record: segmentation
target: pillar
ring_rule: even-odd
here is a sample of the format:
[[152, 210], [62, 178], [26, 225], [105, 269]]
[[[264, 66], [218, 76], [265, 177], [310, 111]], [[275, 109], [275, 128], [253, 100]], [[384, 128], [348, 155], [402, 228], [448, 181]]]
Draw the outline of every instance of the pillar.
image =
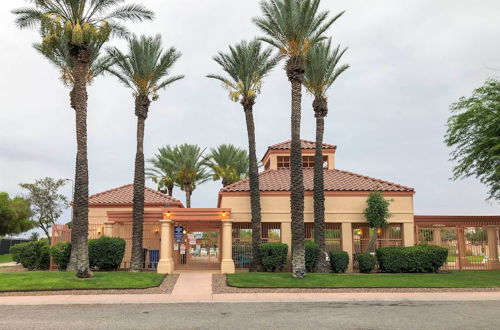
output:
[[349, 257], [349, 263], [347, 271], [349, 272], [353, 272], [353, 235], [352, 224], [349, 222], [343, 222], [341, 225], [341, 234], [342, 250], [348, 253]]
[[442, 242], [441, 232], [442, 228], [440, 227], [433, 227], [433, 243], [434, 245], [441, 246]]
[[222, 220], [222, 254], [221, 269], [221, 273], [225, 274], [230, 273], [235, 273], [235, 266], [234, 262], [232, 258], [232, 222], [231, 218], [226, 220]]
[[115, 222], [105, 222], [104, 224], [105, 226], [104, 231], [104, 235], [110, 237], [114, 237], [114, 233], [113, 231]]
[[466, 256], [466, 247], [465, 236], [465, 232], [463, 227], [456, 227], [456, 234], [458, 246], [459, 256], [459, 270], [462, 270], [465, 265], [469, 264], [468, 260]]
[[498, 249], [497, 234], [497, 227], [492, 226], [488, 226], [487, 229], [487, 233], [488, 255], [488, 268], [491, 269], [500, 269], [499, 253]]
[[173, 230], [172, 226], [174, 221], [168, 220], [160, 220], [161, 226], [161, 239], [160, 258], [157, 269], [157, 273], [168, 274], [172, 274], [174, 270], [174, 264], [172, 256], [173, 244]]
[[413, 222], [409, 222], [407, 223], [403, 223], [403, 242], [404, 246], [413, 246], [415, 243], [414, 227], [414, 223]]
[[292, 254], [291, 256], [292, 237], [291, 226], [291, 222], [282, 222], [281, 225], [281, 242], [285, 244], [287, 244], [288, 248], [287, 261], [286, 269], [290, 268], [291, 270], [291, 260]]

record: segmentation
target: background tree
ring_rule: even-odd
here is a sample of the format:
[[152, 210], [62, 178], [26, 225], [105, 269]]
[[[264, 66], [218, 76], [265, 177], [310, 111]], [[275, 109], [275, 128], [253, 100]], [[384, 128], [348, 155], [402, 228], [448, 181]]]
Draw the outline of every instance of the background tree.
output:
[[380, 191], [374, 191], [369, 194], [367, 201], [367, 207], [364, 212], [364, 215], [368, 223], [370, 228], [373, 229], [373, 234], [370, 238], [368, 248], [368, 252], [372, 253], [375, 252], [375, 243], [377, 239], [379, 229], [388, 225], [387, 219], [391, 217], [391, 215], [389, 212], [389, 207], [390, 201], [385, 199]]
[[34, 222], [30, 220], [31, 213], [30, 208], [29, 201], [21, 197], [10, 198], [6, 192], [0, 192], [0, 236], [6, 235], [23, 233], [34, 227]]
[[[29, 240], [32, 241], [38, 241], [40, 237], [40, 234], [37, 232], [32, 232], [29, 237]], [[50, 239], [49, 242], [50, 244]]]
[[210, 153], [207, 157], [207, 166], [211, 169], [213, 181], [222, 180], [223, 187], [241, 180], [248, 175], [249, 160], [247, 151], [230, 144], [223, 144], [215, 148], [211, 148]]
[[280, 58], [277, 56], [273, 56], [271, 49], [262, 49], [261, 43], [257, 39], [248, 43], [244, 41], [233, 47], [231, 45], [229, 53], [224, 53], [220, 52], [213, 58], [222, 68], [227, 76], [213, 75], [206, 76], [222, 82], [224, 88], [229, 90], [230, 99], [241, 104], [244, 112], [246, 121], [249, 150], [249, 174], [252, 232], [252, 252], [253, 256], [250, 271], [256, 271], [260, 266], [260, 251], [259, 246], [261, 242], [261, 218], [260, 195], [258, 168], [256, 153], [255, 128], [253, 114], [253, 108], [257, 96], [260, 92], [263, 78], [276, 66]]
[[69, 204], [65, 195], [59, 193], [60, 188], [64, 187], [66, 180], [62, 179], [55, 179], [48, 177], [36, 180], [34, 184], [22, 183], [18, 186], [28, 191], [27, 198], [29, 201], [31, 206], [32, 218], [50, 241], [50, 229], [56, 222], [62, 214], [64, 210], [68, 208]]
[[255, 23], [267, 36], [259, 39], [272, 45], [278, 49], [281, 55], [287, 58], [285, 69], [288, 78], [291, 84], [291, 137], [290, 160], [291, 198], [290, 196], [292, 225], [292, 259], [293, 277], [298, 278], [305, 278], [304, 222], [304, 187], [302, 165], [302, 155], [300, 141], [300, 136], [302, 85], [304, 79], [305, 63], [305, 57], [311, 48], [317, 43], [325, 39], [324, 33], [342, 13], [332, 18], [328, 18], [328, 11], [318, 12], [320, 0], [264, 0], [259, 3], [264, 17], [254, 19]]
[[191, 195], [198, 185], [210, 180], [211, 176], [206, 170], [206, 163], [203, 155], [204, 151], [199, 146], [190, 144], [183, 144], [175, 147], [172, 156], [169, 160], [175, 168], [176, 176], [176, 184], [185, 192], [186, 198], [186, 207], [191, 208]]
[[175, 167], [172, 162], [173, 148], [168, 145], [158, 149], [158, 153], [154, 157], [147, 160], [152, 166], [146, 169], [146, 176], [151, 179], [157, 184], [157, 190], [163, 193], [166, 193], [170, 196], [172, 196], [175, 183], [176, 174]]
[[305, 76], [304, 85], [309, 93], [313, 95], [314, 99], [312, 104], [316, 121], [316, 133], [315, 148], [314, 171], [314, 241], [319, 244], [320, 252], [316, 267], [319, 272], [329, 272], [330, 268], [329, 264], [326, 259], [325, 232], [324, 199], [323, 154], [324, 119], [328, 113], [327, 91], [342, 72], [344, 72], [350, 66], [346, 64], [338, 66], [338, 64], [342, 56], [347, 49], [340, 50], [340, 46], [332, 48], [331, 38], [326, 42], [321, 42], [316, 44], [309, 52], [306, 57], [305, 66]]
[[482, 87], [475, 89], [470, 97], [461, 97], [458, 102], [452, 104], [450, 108], [453, 114], [448, 121], [448, 127], [445, 139], [446, 145], [455, 149], [451, 153], [451, 160], [457, 161], [457, 165], [453, 168], [453, 180], [469, 177], [476, 177], [489, 188], [489, 199], [500, 200], [500, 80], [489, 78]]
[[70, 93], [70, 103], [75, 112], [77, 147], [75, 174], [75, 186], [73, 200], [74, 205], [73, 210], [72, 245], [70, 263], [67, 269], [76, 272], [76, 276], [83, 279], [92, 275], [89, 265], [87, 240], [88, 232], [88, 169], [87, 146], [87, 87], [92, 60], [96, 56], [95, 52], [113, 35], [127, 35], [127, 29], [120, 23], [126, 21], [140, 21], [153, 18], [153, 13], [141, 5], [133, 4], [117, 6], [125, 0], [46, 0], [44, 1], [27, 1], [34, 6], [16, 9], [12, 12], [17, 16], [16, 23], [19, 28], [38, 28], [42, 38], [42, 42], [39, 46], [44, 54], [57, 53], [59, 48], [66, 48], [72, 63], [71, 71], [72, 83], [72, 89]]
[[170, 76], [170, 70], [181, 55], [174, 47], [164, 51], [162, 47], [160, 34], [153, 37], [142, 36], [139, 38], [134, 36], [128, 40], [128, 53], [124, 54], [117, 48], [109, 49], [108, 53], [114, 64], [106, 70], [118, 78], [126, 87], [132, 89], [135, 100], [135, 114], [137, 118], [136, 149], [133, 189], [133, 224], [131, 266], [131, 271], [138, 271], [142, 268], [143, 260], [143, 235], [145, 180], [144, 141], [145, 120], [146, 120], [151, 102], [157, 100], [159, 90], [165, 88], [175, 81], [182, 79], [185, 76]]

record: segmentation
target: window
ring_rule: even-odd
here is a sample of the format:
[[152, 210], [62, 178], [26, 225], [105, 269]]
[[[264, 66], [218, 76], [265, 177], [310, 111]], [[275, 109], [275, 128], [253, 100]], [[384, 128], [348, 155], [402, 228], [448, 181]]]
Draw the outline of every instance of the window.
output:
[[[313, 168], [314, 166], [314, 156], [303, 156], [303, 168]], [[323, 156], [323, 168], [328, 168], [328, 156]]]
[[290, 156], [278, 156], [277, 159], [277, 168], [290, 168]]

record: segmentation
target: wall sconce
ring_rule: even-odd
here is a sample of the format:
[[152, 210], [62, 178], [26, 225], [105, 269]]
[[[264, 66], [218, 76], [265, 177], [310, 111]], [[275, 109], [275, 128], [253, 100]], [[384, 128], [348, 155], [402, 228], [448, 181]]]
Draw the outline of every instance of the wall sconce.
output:
[[159, 233], [159, 228], [155, 228], [154, 232], [157, 234]]
[[357, 235], [362, 235], [362, 230], [360, 229], [357, 230]]
[[222, 217], [225, 217], [226, 215], [226, 211], [222, 211]]
[[377, 233], [377, 234], [381, 234], [382, 233], [382, 229], [380, 228], [378, 228]]
[[101, 235], [102, 231], [101, 227], [100, 226], [97, 230], [98, 235]]
[[167, 211], [163, 213], [164, 218], [170, 218], [171, 214], [170, 211]]

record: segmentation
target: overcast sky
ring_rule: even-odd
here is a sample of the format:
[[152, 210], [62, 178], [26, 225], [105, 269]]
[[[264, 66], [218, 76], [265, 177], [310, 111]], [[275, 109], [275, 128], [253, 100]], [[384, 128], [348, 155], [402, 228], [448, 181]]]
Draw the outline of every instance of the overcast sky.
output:
[[[337, 168], [414, 187], [416, 191], [414, 203], [416, 214], [500, 214], [500, 204], [485, 201], [487, 189], [476, 179], [449, 181], [453, 164], [449, 160], [449, 150], [443, 142], [450, 104], [480, 86], [490, 76], [500, 76], [500, 4], [499, 0], [483, 1], [346, 1], [322, 0], [321, 7], [332, 12], [347, 11], [328, 32], [336, 43], [350, 47], [343, 60], [351, 65], [328, 92], [330, 113], [326, 119], [325, 142], [338, 145], [336, 160]], [[239, 104], [231, 102], [218, 82], [205, 78], [205, 74], [221, 72], [211, 56], [230, 45], [262, 34], [250, 20], [261, 12], [256, 0], [149, 0], [141, 2], [156, 12], [156, 21], [128, 25], [132, 32], [150, 34], [161, 33], [165, 46], [176, 46], [183, 54], [173, 72], [187, 77], [160, 93], [160, 100], [151, 104], [145, 135], [145, 155], [150, 158], [159, 147], [168, 144], [194, 143], [209, 148], [228, 142], [247, 149], [246, 130], [243, 112]], [[68, 89], [63, 86], [55, 69], [30, 46], [39, 39], [35, 30], [17, 30], [10, 10], [26, 4], [20, 0], [2, 0], [0, 6], [0, 60], [2, 64], [0, 78], [0, 189], [13, 195], [21, 193], [18, 184], [44, 177], [69, 178], [74, 177], [75, 143], [74, 113], [69, 106]], [[90, 176], [90, 192], [94, 193], [132, 182], [136, 135], [136, 122], [132, 93], [110, 76], [96, 80], [89, 90], [88, 125], [88, 152]], [[258, 156], [262, 157], [268, 145], [290, 139], [290, 86], [281, 64], [265, 81], [254, 108]], [[193, 207], [215, 207], [221, 182], [211, 182], [196, 188], [192, 198]], [[314, 140], [314, 121], [310, 96], [304, 93], [303, 104], [302, 138]], [[184, 194], [176, 187], [174, 196], [184, 201]], [[123, 47], [123, 41], [112, 40], [110, 44]], [[67, 186], [64, 191], [70, 196], [71, 187]]]

